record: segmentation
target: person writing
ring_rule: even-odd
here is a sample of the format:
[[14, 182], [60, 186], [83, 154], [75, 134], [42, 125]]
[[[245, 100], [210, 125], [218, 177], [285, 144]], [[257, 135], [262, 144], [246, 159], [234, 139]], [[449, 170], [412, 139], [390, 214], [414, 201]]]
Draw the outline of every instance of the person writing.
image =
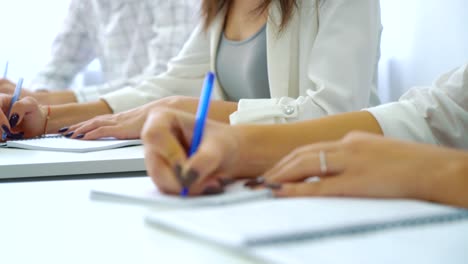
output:
[[[306, 196], [311, 195], [408, 198], [421, 199], [454, 205], [468, 207], [468, 74], [468, 64], [442, 75], [432, 87], [412, 88], [396, 102], [371, 108], [364, 111], [341, 114], [297, 123], [270, 125], [247, 125], [229, 126], [212, 121], [207, 123], [203, 140], [197, 152], [189, 159], [186, 154], [188, 142], [192, 134], [194, 119], [193, 115], [169, 109], [165, 111], [158, 109], [151, 112], [145, 124], [142, 135], [145, 145], [145, 160], [148, 173], [159, 188], [168, 193], [177, 193], [181, 188], [174, 175], [174, 168], [179, 165], [185, 173], [198, 176], [194, 184], [190, 187], [191, 195], [199, 195], [206, 189], [222, 188], [220, 179], [256, 178], [251, 185], [262, 185], [273, 189], [278, 196]], [[347, 135], [351, 130], [387, 136], [394, 139], [358, 134]], [[322, 177], [320, 181], [312, 182], [305, 180], [314, 175]], [[437, 147], [433, 145], [439, 145], [460, 150]], [[408, 141], [430, 144], [420, 145]]]
[[[83, 125], [101, 123], [98, 127], [109, 125], [117, 120], [120, 124], [129, 121], [138, 133], [127, 133], [125, 137], [137, 137], [149, 110], [155, 107], [170, 107], [191, 113], [195, 112], [204, 74], [209, 71], [215, 72], [219, 81], [215, 86], [213, 97], [217, 99], [211, 106], [210, 118], [231, 124], [252, 123], [286, 123], [315, 118], [348, 111], [358, 110], [379, 103], [376, 93], [376, 78], [381, 28], [379, 0], [360, 0], [356, 1], [338, 0], [321, 1], [315, 0], [282, 0], [278, 1], [260, 0], [251, 1], [235, 0], [216, 1], [204, 0], [202, 4], [202, 23], [196, 28], [180, 53], [168, 63], [168, 71], [158, 76], [146, 79], [136, 86], [129, 87], [101, 96], [101, 100], [84, 104], [71, 104], [47, 107], [26, 99], [18, 101], [11, 111], [21, 117], [26, 113], [45, 124], [45, 119], [49, 120], [47, 128], [41, 127], [24, 135], [35, 136], [43, 132], [55, 133], [59, 130], [69, 137], [90, 139], [89, 131], [78, 132], [78, 128], [69, 126], [99, 115], [118, 113], [94, 119]], [[145, 106], [141, 109], [131, 109], [154, 101], [151, 106]]]

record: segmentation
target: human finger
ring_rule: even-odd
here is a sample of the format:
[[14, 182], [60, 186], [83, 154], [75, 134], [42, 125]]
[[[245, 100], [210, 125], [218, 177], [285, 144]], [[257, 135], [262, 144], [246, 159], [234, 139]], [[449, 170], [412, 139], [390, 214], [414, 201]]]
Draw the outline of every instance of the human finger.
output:
[[176, 178], [175, 172], [174, 168], [170, 166], [168, 162], [156, 152], [154, 152], [154, 149], [145, 148], [145, 163], [148, 174], [152, 180], [159, 190], [165, 193], [174, 194], [180, 193], [181, 187]]
[[336, 150], [338, 151], [331, 152], [319, 151], [319, 153], [302, 151], [301, 155], [297, 155], [287, 163], [283, 163], [275, 166], [266, 173], [264, 177], [266, 183], [281, 183], [302, 181], [314, 176], [324, 177], [339, 174], [345, 169], [345, 164], [344, 155], [342, 150]]
[[337, 176], [334, 176], [326, 178], [322, 178], [318, 181], [312, 182], [303, 182], [295, 183], [279, 184], [274, 186], [273, 191], [276, 197], [299, 197], [322, 196], [359, 196], [359, 193], [353, 192], [352, 187], [352, 182], [349, 177]]
[[152, 153], [160, 155], [166, 159], [170, 166], [173, 167], [177, 164], [181, 165], [187, 158], [186, 149], [188, 139], [184, 138], [184, 133], [181, 131], [182, 129], [177, 121], [178, 116], [172, 113], [167, 112], [153, 111], [148, 117], [143, 128], [141, 135], [145, 148], [151, 149]]

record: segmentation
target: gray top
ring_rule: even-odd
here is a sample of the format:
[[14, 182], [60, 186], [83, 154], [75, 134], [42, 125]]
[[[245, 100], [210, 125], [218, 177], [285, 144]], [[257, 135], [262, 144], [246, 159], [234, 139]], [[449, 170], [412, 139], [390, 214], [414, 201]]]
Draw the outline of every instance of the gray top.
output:
[[243, 98], [270, 98], [267, 65], [266, 42], [266, 24], [261, 30], [248, 39], [241, 41], [233, 41], [226, 38], [223, 33], [219, 44], [216, 62], [216, 66], [217, 78], [227, 97], [227, 100], [236, 102]]

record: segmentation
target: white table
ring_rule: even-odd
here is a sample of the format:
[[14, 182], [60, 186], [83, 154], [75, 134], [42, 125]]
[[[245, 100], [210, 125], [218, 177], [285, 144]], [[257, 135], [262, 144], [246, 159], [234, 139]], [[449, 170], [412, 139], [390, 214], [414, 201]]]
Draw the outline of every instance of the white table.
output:
[[[145, 171], [143, 146], [136, 146], [84, 153], [76, 153], [28, 150], [5, 148], [0, 148], [0, 179], [32, 177], [78, 175], [113, 173], [143, 172]], [[139, 174], [144, 176], [144, 173]]]
[[59, 264], [110, 263], [114, 264], [143, 263], [254, 263], [249, 259], [212, 246], [206, 245], [147, 226], [143, 221], [147, 209], [139, 207], [90, 201], [88, 197], [90, 189], [105, 186], [113, 181], [124, 181], [132, 179], [118, 179], [77, 180], [11, 183], [0, 183], [0, 264], [32, 263]]
[[[115, 183], [124, 183], [133, 179], [116, 179], [76, 180], [14, 183], [0, 183], [0, 263], [10, 264], [23, 263], [69, 264], [98, 263], [191, 263], [272, 263], [269, 261], [263, 262], [244, 255], [146, 225], [143, 219], [147, 211], [145, 208], [132, 206], [90, 201], [88, 197], [90, 189], [103, 187]], [[281, 260], [286, 263], [465, 263], [468, 258], [468, 225], [467, 221], [445, 227], [425, 226], [426, 231], [406, 229], [334, 239], [295, 245], [291, 244], [279, 246], [287, 254], [279, 254], [278, 246], [258, 249], [258, 255], [279, 255], [273, 259]]]

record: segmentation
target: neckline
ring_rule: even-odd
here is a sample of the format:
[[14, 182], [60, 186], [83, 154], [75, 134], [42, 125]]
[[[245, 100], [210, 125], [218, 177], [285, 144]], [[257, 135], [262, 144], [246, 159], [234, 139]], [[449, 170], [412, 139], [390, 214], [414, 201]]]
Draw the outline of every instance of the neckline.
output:
[[230, 44], [237, 45], [241, 45], [249, 42], [256, 38], [262, 33], [266, 30], [266, 28], [267, 24], [265, 23], [256, 33], [249, 37], [243, 40], [238, 40], [240, 41], [235, 40], [231, 40], [226, 37], [223, 29], [222, 36], [223, 41], [224, 41]]

